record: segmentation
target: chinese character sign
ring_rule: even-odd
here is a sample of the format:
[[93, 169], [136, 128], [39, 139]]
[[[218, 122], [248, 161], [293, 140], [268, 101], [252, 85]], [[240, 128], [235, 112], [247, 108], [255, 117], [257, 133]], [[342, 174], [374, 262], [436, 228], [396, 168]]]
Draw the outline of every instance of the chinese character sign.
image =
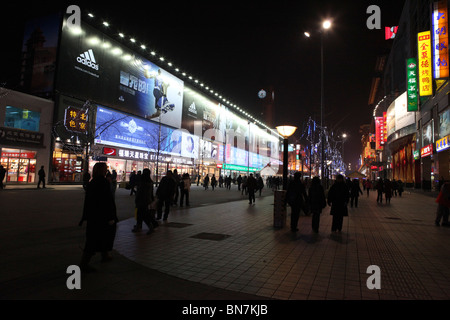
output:
[[431, 44], [431, 38], [430, 31], [426, 31], [424, 32], [418, 33], [418, 59], [419, 81], [419, 90], [420, 96], [428, 96], [432, 95], [433, 91], [432, 80], [432, 67]]
[[375, 136], [376, 140], [376, 150], [381, 150], [383, 149], [384, 141], [384, 121], [383, 117], [376, 117], [375, 120], [376, 132]]
[[87, 111], [83, 111], [72, 107], [68, 107], [65, 112], [65, 118], [64, 123], [67, 130], [74, 132], [86, 133], [87, 131], [87, 122], [88, 120]]
[[415, 58], [411, 58], [407, 60], [407, 111], [418, 111], [417, 78], [417, 63]]
[[432, 26], [433, 38], [433, 46], [434, 78], [437, 79], [445, 78], [449, 77], [449, 64], [448, 41], [448, 25], [447, 16], [448, 12], [447, 5], [447, 1], [440, 1], [433, 4]]

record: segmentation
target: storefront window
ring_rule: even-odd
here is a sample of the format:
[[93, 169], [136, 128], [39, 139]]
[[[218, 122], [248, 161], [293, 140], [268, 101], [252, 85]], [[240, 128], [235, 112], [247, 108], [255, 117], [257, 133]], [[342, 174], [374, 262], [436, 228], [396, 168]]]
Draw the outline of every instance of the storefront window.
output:
[[1, 154], [1, 162], [2, 166], [6, 169], [6, 181], [9, 182], [27, 183], [31, 183], [35, 182], [35, 178], [36, 156], [36, 152], [32, 151], [16, 149], [9, 149], [3, 148]]
[[52, 182], [80, 182], [82, 173], [82, 165], [83, 163], [82, 156], [78, 155], [62, 149], [58, 143], [53, 154]]

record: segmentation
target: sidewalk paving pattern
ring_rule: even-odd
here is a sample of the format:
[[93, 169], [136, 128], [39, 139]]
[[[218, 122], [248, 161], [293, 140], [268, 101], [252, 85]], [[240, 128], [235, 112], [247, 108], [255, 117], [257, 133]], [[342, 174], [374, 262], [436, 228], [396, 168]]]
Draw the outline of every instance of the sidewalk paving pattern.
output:
[[[288, 227], [290, 219], [288, 207], [287, 227], [279, 229], [273, 227], [274, 198], [270, 190], [265, 190], [265, 197], [257, 197], [255, 205], [249, 205], [247, 199], [235, 190], [206, 191], [194, 187], [191, 196], [193, 207], [174, 208], [166, 222], [161, 221], [154, 233], [147, 235], [145, 224], [142, 232], [137, 234], [131, 232], [134, 223], [133, 212], [133, 199], [126, 190], [119, 189], [116, 196], [120, 219], [114, 247], [114, 260], [101, 264], [99, 254], [93, 258], [93, 266], [98, 269], [96, 273], [82, 275], [82, 290], [68, 290], [66, 286], [66, 269], [69, 265], [78, 264], [84, 242], [84, 228], [77, 227], [83, 198], [83, 190], [78, 187], [49, 186], [48, 190], [21, 190], [12, 188], [0, 191], [0, 250], [3, 258], [0, 263], [0, 299], [24, 299], [87, 300], [93, 299], [126, 300], [132, 299], [175, 300], [448, 300], [450, 296], [449, 254], [447, 246], [450, 239], [450, 228], [434, 226], [436, 206], [434, 198], [420, 193], [404, 193], [402, 197], [394, 197], [390, 204], [376, 204], [376, 192], [359, 197], [359, 208], [350, 208], [341, 233], [331, 233], [331, 218], [328, 207], [322, 212], [319, 234], [312, 233], [310, 216], [300, 216], [298, 233], [292, 233]], [[366, 269], [372, 265], [379, 266], [381, 273], [381, 289], [368, 289], [366, 282], [370, 275]]]

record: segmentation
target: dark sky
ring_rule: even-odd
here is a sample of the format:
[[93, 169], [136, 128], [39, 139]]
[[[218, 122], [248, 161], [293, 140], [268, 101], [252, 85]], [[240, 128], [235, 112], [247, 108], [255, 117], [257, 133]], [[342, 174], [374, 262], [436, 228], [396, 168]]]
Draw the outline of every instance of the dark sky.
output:
[[[261, 120], [265, 120], [261, 102], [257, 95], [260, 89], [273, 87], [275, 94], [273, 125], [291, 124], [299, 127], [296, 136], [300, 136], [309, 117], [313, 117], [320, 123], [320, 100], [321, 96], [320, 75], [320, 36], [316, 33], [320, 28], [321, 21], [328, 17], [334, 23], [324, 40], [324, 124], [334, 129], [336, 134], [347, 132], [350, 136], [345, 145], [345, 161], [355, 164], [360, 153], [360, 143], [359, 126], [371, 122], [372, 111], [367, 104], [377, 54], [393, 42], [384, 40], [384, 27], [397, 25], [402, 11], [404, 0], [379, 1], [327, 1], [323, 0], [299, 1], [201, 1], [181, 2], [172, 1], [123, 1], [103, 3], [98, 1], [62, 2], [56, 7], [17, 3], [2, 5], [1, 24], [8, 45], [1, 66], [1, 82], [8, 82], [20, 52], [23, 30], [23, 21], [31, 17], [64, 9], [70, 4], [78, 4], [84, 14], [91, 10], [98, 19], [104, 19], [110, 23], [108, 34], [124, 33], [135, 38], [160, 54], [184, 71], [208, 85], [227, 99], [245, 109]], [[381, 30], [367, 30], [366, 22], [370, 15], [366, 13], [368, 5], [378, 5], [381, 10]], [[313, 36], [308, 39], [302, 34], [309, 29]]]

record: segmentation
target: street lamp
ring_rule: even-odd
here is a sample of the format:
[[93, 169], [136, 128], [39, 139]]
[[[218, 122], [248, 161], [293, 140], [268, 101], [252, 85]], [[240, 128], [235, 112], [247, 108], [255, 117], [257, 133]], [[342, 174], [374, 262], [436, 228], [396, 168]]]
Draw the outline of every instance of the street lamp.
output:
[[[325, 20], [322, 24], [322, 30], [320, 31], [321, 37], [321, 106], [320, 110], [321, 110], [320, 116], [321, 136], [321, 176], [322, 186], [324, 183], [324, 163], [325, 159], [324, 138], [323, 121], [324, 99], [324, 57], [323, 42], [324, 34], [326, 30], [330, 29], [332, 24], [330, 20]], [[304, 35], [309, 38], [311, 36], [309, 32], [305, 32]]]
[[342, 159], [345, 164], [344, 156], [345, 152], [344, 154], [344, 146], [346, 139], [349, 136], [345, 133], [343, 133], [342, 136], [343, 140], [342, 141]]
[[288, 138], [294, 134], [297, 129], [297, 127], [293, 126], [278, 126], [276, 128], [278, 132], [283, 138], [283, 190], [287, 190], [287, 178], [288, 168], [287, 170], [288, 162]]

